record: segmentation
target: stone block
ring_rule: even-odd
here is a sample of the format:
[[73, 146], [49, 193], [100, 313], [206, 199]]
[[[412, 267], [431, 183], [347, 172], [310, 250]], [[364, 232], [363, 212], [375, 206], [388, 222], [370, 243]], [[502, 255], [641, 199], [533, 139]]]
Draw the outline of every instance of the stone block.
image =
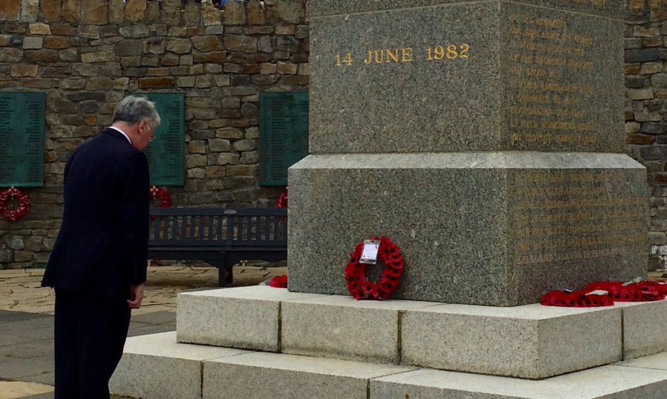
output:
[[581, 309], [550, 307], [535, 304], [506, 308], [497, 308], [462, 305], [445, 305], [404, 311], [401, 325], [402, 362], [432, 368], [534, 379], [539, 379], [619, 361], [622, 357], [622, 342], [621, 309], [612, 307]]
[[538, 381], [504, 377], [491, 376], [424, 369], [370, 380], [370, 399], [403, 398], [435, 399], [439, 398], [458, 399], [468, 398], [483, 399], [625, 399], [633, 398], [652, 399], [662, 399], [667, 388], [667, 372], [662, 370], [634, 369], [627, 367], [605, 366]]
[[246, 22], [246, 14], [245, 9], [244, 2], [236, 1], [228, 1], [225, 7], [224, 14], [223, 13], [224, 21], [224, 25], [244, 25]]
[[305, 2], [297, 1], [277, 1], [274, 9], [277, 15], [282, 21], [294, 24], [304, 23], [305, 11]]
[[144, 17], [146, 13], [147, 7], [147, 2], [144, 0], [128, 0], [125, 5], [124, 14], [125, 19], [132, 22], [137, 22], [141, 21]]
[[36, 77], [38, 72], [38, 65], [17, 64], [12, 66], [11, 75], [13, 77]]
[[176, 343], [176, 332], [161, 333], [128, 338], [124, 350], [123, 356], [109, 384], [111, 393], [115, 395], [147, 399], [201, 399], [202, 373], [202, 361], [247, 353], [241, 350], [222, 348], [218, 348]]
[[63, 0], [61, 7], [61, 17], [66, 21], [72, 23], [77, 23], [80, 21], [81, 11], [81, 0]]
[[306, 294], [291, 293], [284, 289], [278, 289], [266, 286], [255, 286], [178, 294], [177, 322], [178, 342], [223, 346], [270, 351], [279, 351], [280, 302], [285, 300], [305, 298], [312, 295]]
[[24, 22], [35, 22], [38, 16], [40, 8], [39, 4], [40, 0], [22, 0], [21, 21]]
[[[202, 24], [207, 27], [211, 27], [218, 26], [222, 25], [222, 12], [218, 8], [214, 6], [210, 3], [204, 3], [201, 10], [202, 18]], [[221, 29], [218, 33], [222, 33]], [[212, 34], [212, 32], [208, 32], [206, 33]]]
[[40, 5], [40, 9], [43, 16], [49, 21], [53, 22], [58, 20], [60, 16], [60, 10], [61, 0], [41, 0]]
[[0, 21], [14, 21], [18, 20], [21, 10], [21, 0], [5, 0], [0, 3]]
[[84, 23], [95, 24], [97, 25], [106, 24], [109, 13], [109, 4], [108, 0], [83, 0], [82, 9], [82, 18]]
[[321, 296], [295, 301], [283, 301], [281, 310], [282, 324], [281, 336], [282, 352], [302, 355], [327, 357], [385, 363], [399, 363], [399, 313], [404, 310], [436, 305], [434, 303], [396, 300], [386, 301], [358, 301], [348, 296]]
[[7, 63], [12, 63], [21, 61], [23, 57], [23, 53], [20, 49], [14, 48], [2, 48], [0, 51], [0, 62]]
[[205, 36], [196, 36], [191, 38], [192, 43], [197, 50], [204, 52], [218, 50], [222, 49], [222, 42], [220, 38], [216, 36], [210, 35]]
[[250, 36], [228, 34], [224, 36], [224, 44], [226, 49], [232, 51], [236, 51], [250, 53], [257, 51], [257, 39]]
[[266, 23], [266, 17], [264, 9], [258, 0], [252, 0], [247, 3], [247, 16], [249, 25], [262, 25]]
[[377, 377], [410, 371], [410, 368], [387, 365], [378, 365], [331, 359], [314, 358], [281, 354], [255, 353], [231, 358], [216, 359], [204, 362], [203, 399], [281, 399], [285, 398], [352, 399], [366, 399], [369, 380]]
[[144, 89], [153, 89], [166, 88], [170, 88], [174, 86], [174, 79], [170, 77], [151, 77], [149, 78], [143, 78], [139, 79], [139, 88]]
[[42, 37], [31, 36], [29, 37], [25, 37], [23, 40], [23, 48], [26, 49], [41, 49], [43, 46], [44, 38]]
[[81, 61], [84, 63], [106, 63], [115, 61], [115, 54], [110, 51], [101, 51], [99, 52], [87, 53], [81, 54]]
[[29, 24], [29, 31], [31, 35], [51, 35], [51, 29], [49, 24], [41, 23], [33, 23]]
[[168, 42], [166, 48], [167, 51], [172, 52], [178, 54], [185, 54], [190, 52], [192, 48], [192, 42], [188, 39], [181, 39], [171, 38]]
[[587, 283], [612, 279], [627, 280], [646, 274], [646, 220], [648, 212], [644, 168], [625, 154], [608, 154], [508, 152], [490, 153], [464, 153], [310, 155], [289, 169], [290, 201], [289, 236], [288, 243], [291, 291], [347, 295], [344, 271], [348, 255], [360, 241], [375, 236], [387, 236], [401, 248], [406, 266], [394, 298], [451, 303], [502, 306], [536, 303], [548, 291], [561, 288], [582, 289]]
[[183, 18], [186, 25], [198, 27], [201, 23], [202, 19], [201, 12], [201, 5], [194, 3], [190, 2], [186, 3], [183, 12]]
[[[623, 67], [621, 43], [607, 38], [623, 36], [623, 14], [613, 9], [623, 1], [607, 2], [598, 12], [615, 17], [602, 19], [590, 14], [599, 14], [589, 3], [569, 2], [546, 10], [529, 4], [500, 1], [454, 3], [421, 0], [400, 4], [390, 0], [375, 2], [325, 2], [311, 5], [316, 14], [332, 14], [324, 18], [317, 18], [311, 26], [310, 66], [314, 72], [310, 87], [310, 153], [369, 153], [521, 150], [526, 151], [575, 151], [622, 152], [625, 137], [622, 130]], [[326, 7], [346, 12], [325, 12]], [[574, 12], [583, 8], [585, 13]]]
[[615, 306], [621, 308], [623, 313], [623, 359], [631, 359], [643, 356], [652, 355], [660, 352], [667, 351], [667, 300], [662, 301], [637, 303], [616, 303]]

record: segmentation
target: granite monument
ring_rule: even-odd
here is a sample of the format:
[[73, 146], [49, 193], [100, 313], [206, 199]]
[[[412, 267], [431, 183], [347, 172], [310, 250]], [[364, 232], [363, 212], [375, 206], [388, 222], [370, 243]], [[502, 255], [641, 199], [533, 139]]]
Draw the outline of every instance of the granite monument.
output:
[[311, 4], [312, 33], [310, 108], [310, 155], [289, 170], [290, 195], [288, 264], [290, 269], [289, 289], [296, 292], [347, 294], [343, 272], [349, 254], [358, 242], [376, 235], [389, 236], [402, 250], [407, 265], [395, 298], [465, 304], [512, 306], [537, 302], [545, 291], [564, 288], [579, 289], [590, 282], [613, 279], [625, 280], [645, 275], [647, 214], [645, 168], [623, 153], [623, 2], [619, 0], [549, 0], [458, 2], [439, 0], [412, 0], [346, 1], [320, 0]]

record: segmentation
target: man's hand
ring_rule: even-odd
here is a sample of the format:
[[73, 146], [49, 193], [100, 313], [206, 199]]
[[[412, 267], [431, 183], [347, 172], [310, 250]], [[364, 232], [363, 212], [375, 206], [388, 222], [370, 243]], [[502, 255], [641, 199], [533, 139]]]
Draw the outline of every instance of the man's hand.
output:
[[130, 287], [130, 299], [127, 300], [128, 306], [131, 309], [140, 309], [141, 305], [144, 295], [144, 283], [139, 285], [133, 286]]

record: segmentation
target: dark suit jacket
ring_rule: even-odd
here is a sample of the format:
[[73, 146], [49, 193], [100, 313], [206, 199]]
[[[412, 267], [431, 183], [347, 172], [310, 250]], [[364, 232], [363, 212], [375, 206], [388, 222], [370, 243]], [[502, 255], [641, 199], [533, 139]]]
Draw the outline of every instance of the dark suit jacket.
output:
[[144, 153], [134, 148], [123, 135], [112, 129], [106, 129], [96, 137], [80, 146], [70, 157], [65, 167], [64, 210], [61, 228], [47, 266], [42, 285], [73, 290], [102, 296], [129, 297], [129, 286], [144, 283], [146, 279], [147, 250], [149, 221], [149, 177], [147, 160]]

